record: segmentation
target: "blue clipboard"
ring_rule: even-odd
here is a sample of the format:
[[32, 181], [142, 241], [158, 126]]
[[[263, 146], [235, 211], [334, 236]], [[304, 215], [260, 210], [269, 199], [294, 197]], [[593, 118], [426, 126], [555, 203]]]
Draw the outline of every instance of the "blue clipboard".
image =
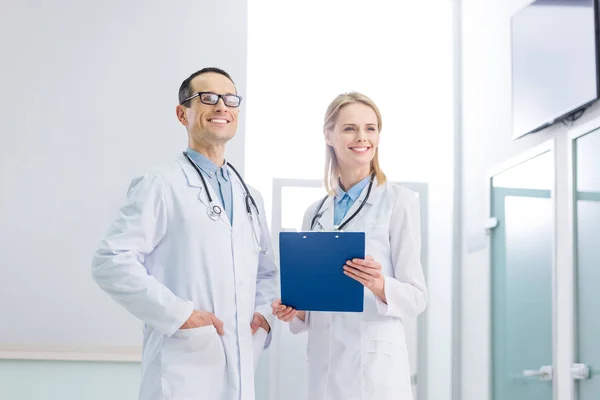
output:
[[280, 272], [282, 303], [298, 310], [313, 311], [346, 312], [363, 312], [364, 288], [361, 283], [345, 275], [343, 268], [347, 260], [358, 258], [365, 259], [365, 232], [281, 232], [279, 238]]

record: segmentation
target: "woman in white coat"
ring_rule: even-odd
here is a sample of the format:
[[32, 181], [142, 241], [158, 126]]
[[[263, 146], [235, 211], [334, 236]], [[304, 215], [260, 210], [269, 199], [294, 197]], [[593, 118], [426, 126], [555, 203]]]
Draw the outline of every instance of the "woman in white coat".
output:
[[381, 115], [374, 101], [359, 93], [340, 94], [328, 107], [324, 123], [324, 133], [326, 144], [326, 163], [325, 184], [329, 195], [310, 206], [305, 212], [303, 230], [337, 230], [366, 232], [366, 259], [348, 260], [343, 273], [365, 285], [364, 312], [352, 313], [298, 311], [284, 305], [279, 301], [272, 303], [273, 314], [283, 321], [289, 322], [292, 333], [308, 332], [308, 400], [412, 400], [412, 394], [409, 363], [403, 322], [424, 312], [427, 301], [427, 290], [420, 259], [420, 213], [418, 199], [415, 193], [398, 185], [387, 182], [378, 162], [378, 149], [381, 126]]

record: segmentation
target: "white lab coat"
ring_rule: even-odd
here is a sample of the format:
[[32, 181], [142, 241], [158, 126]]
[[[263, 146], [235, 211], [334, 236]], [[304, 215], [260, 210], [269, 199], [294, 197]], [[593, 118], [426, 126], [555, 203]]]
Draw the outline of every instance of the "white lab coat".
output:
[[[211, 186], [204, 187], [198, 173], [182, 154], [178, 159], [134, 180], [129, 188], [127, 202], [101, 242], [93, 260], [93, 278], [113, 299], [145, 323], [140, 400], [189, 400], [193, 399], [230, 400], [254, 400], [254, 352], [250, 324], [255, 311], [260, 312], [273, 327], [270, 303], [277, 298], [277, 268], [272, 258], [272, 251], [262, 199], [257, 191], [250, 189], [259, 207], [263, 231], [256, 230], [269, 250], [267, 255], [259, 253], [246, 212], [243, 185], [232, 171], [233, 227], [224, 212], [219, 220], [211, 220], [207, 214], [208, 201], [205, 190], [210, 190], [213, 200], [220, 201]], [[225, 336], [219, 336], [213, 325], [183, 331], [179, 329], [191, 314], [193, 309], [212, 312], [224, 323]]]
[[[416, 317], [425, 309], [427, 301], [427, 290], [421, 263], [419, 203], [415, 193], [396, 184], [386, 183], [377, 187], [375, 181], [370, 197], [358, 215], [345, 227], [344, 231], [366, 231], [366, 255], [370, 255], [382, 265], [382, 272], [385, 276], [386, 305], [365, 287], [364, 312], [355, 313], [307, 312], [306, 322], [296, 318], [289, 324], [293, 334], [308, 330], [308, 375], [307, 400], [412, 400], [410, 369], [403, 320]], [[334, 199], [331, 195], [324, 203], [314, 228], [329, 231], [333, 229]], [[319, 200], [308, 208], [304, 217], [303, 229], [308, 231], [319, 204]], [[364, 200], [367, 191], [366, 187], [346, 215], [348, 219]]]

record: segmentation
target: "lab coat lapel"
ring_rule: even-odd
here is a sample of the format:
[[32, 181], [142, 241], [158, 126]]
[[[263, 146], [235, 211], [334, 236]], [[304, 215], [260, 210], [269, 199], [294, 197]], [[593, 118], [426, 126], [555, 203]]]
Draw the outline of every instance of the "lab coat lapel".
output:
[[242, 223], [246, 223], [247, 219], [247, 214], [245, 204], [245, 191], [238, 178], [231, 170], [229, 175], [231, 180], [232, 186], [233, 222], [233, 229], [237, 231], [241, 229]]
[[[377, 202], [381, 194], [381, 188], [378, 188], [378, 182], [375, 177], [372, 187], [371, 192], [364, 206], [356, 217], [344, 227], [345, 231], [349, 226], [354, 228], [356, 230], [360, 230], [365, 221], [361, 218], [368, 208]], [[330, 196], [324, 204], [320, 212], [322, 215], [318, 220], [316, 229], [322, 229], [330, 232], [334, 227], [333, 223], [334, 217], [335, 196]], [[355, 213], [365, 200], [368, 190], [368, 184], [361, 193], [358, 199], [353, 204], [346, 214], [343, 220], [341, 221], [340, 226]]]
[[334, 196], [329, 196], [325, 201], [321, 209], [316, 211], [320, 215], [317, 219], [313, 230], [333, 231], [334, 209]]
[[[359, 214], [357, 214], [355, 218], [344, 227], [345, 229], [349, 226], [361, 226], [363, 225], [359, 222], [363, 220], [360, 218], [363, 213], [367, 211], [367, 207], [373, 204], [379, 191], [376, 190], [377, 186], [377, 179], [375, 178], [372, 185], [371, 192], [368, 199], [366, 199], [366, 204], [361, 210]], [[368, 190], [369, 185], [367, 185], [362, 191], [360, 195], [352, 205], [344, 217], [344, 218], [340, 224], [341, 225], [353, 215], [358, 209], [365, 200]]]
[[185, 156], [182, 155], [179, 162], [190, 186], [199, 189], [198, 195], [198, 199], [207, 210], [210, 206], [207, 195], [204, 191], [208, 190], [214, 202], [220, 206], [222, 210], [221, 215], [219, 219], [224, 223], [231, 228], [231, 225], [223, 206], [220, 201], [219, 198], [210, 185], [204, 186], [200, 177], [197, 171], [190, 163]]

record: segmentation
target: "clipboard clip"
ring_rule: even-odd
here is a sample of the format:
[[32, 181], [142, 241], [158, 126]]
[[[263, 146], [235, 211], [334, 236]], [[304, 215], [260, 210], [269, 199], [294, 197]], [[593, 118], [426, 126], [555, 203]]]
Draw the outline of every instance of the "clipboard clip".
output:
[[344, 230], [341, 230], [337, 227], [339, 226], [334, 226], [331, 231], [326, 230], [321, 227], [320, 229], [313, 231], [316, 232], [344, 232]]

